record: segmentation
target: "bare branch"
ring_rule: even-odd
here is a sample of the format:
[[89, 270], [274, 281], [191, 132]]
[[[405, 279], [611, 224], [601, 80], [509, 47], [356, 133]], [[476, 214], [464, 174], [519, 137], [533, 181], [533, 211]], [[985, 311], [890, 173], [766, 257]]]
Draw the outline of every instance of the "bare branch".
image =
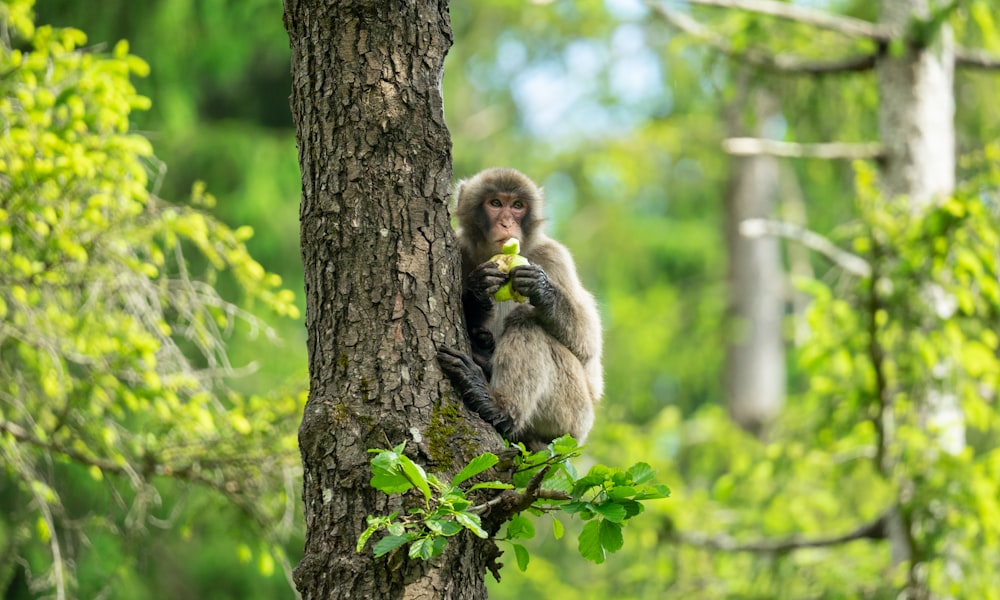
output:
[[861, 277], [867, 277], [871, 275], [872, 271], [871, 265], [861, 257], [841, 249], [824, 236], [796, 224], [765, 219], [746, 219], [740, 225], [739, 230], [741, 235], [751, 238], [761, 237], [767, 235], [782, 237], [796, 241], [813, 250], [822, 254], [846, 271]]
[[697, 533], [675, 533], [671, 536], [679, 542], [698, 547], [727, 552], [783, 553], [808, 548], [819, 548], [839, 545], [862, 539], [882, 540], [886, 538], [886, 525], [889, 511], [870, 522], [866, 523], [849, 532], [838, 536], [809, 538], [798, 536], [775, 540], [763, 540], [741, 543], [729, 536], [713, 536]]
[[833, 14], [828, 12], [771, 0], [688, 0], [689, 3], [707, 6], [738, 9], [793, 21], [833, 31], [849, 37], [860, 37], [888, 43], [894, 36], [892, 30], [864, 20]]
[[729, 154], [737, 156], [748, 156], [767, 155], [776, 157], [863, 160], [877, 159], [883, 156], [884, 151], [881, 143], [875, 142], [851, 143], [839, 142], [806, 144], [758, 138], [739, 137], [741, 138], [729, 138], [723, 141], [723, 150]]
[[708, 45], [728, 57], [758, 67], [783, 73], [815, 75], [865, 71], [874, 68], [876, 57], [875, 53], [828, 61], [817, 61], [802, 58], [788, 54], [776, 54], [760, 49], [734, 50], [725, 37], [718, 35], [685, 13], [672, 10], [654, 0], [646, 0], [647, 6], [673, 27]]
[[959, 67], [984, 69], [985, 70], [1000, 70], [1000, 55], [993, 54], [981, 49], [975, 49], [955, 48], [955, 54], [956, 66]]

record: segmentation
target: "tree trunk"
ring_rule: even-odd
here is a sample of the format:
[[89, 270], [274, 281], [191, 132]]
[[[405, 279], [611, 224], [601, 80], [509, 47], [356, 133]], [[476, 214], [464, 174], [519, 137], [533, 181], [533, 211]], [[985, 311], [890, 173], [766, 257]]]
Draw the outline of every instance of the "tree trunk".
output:
[[[890, 52], [878, 64], [878, 80], [880, 99], [879, 126], [886, 157], [883, 173], [884, 193], [890, 197], [906, 195], [916, 204], [926, 204], [953, 191], [955, 183], [954, 68], [954, 47], [950, 28], [945, 23], [931, 45], [923, 47], [910, 42], [899, 57]], [[913, 19], [929, 16], [929, 0], [882, 0], [881, 5], [881, 23], [904, 31]]]
[[[778, 160], [771, 156], [733, 157], [725, 203], [725, 222], [728, 263], [727, 290], [728, 295], [727, 312], [728, 333], [724, 377], [726, 399], [730, 415], [743, 429], [759, 436], [779, 413], [784, 403], [786, 388], [785, 350], [782, 329], [782, 317], [784, 309], [784, 277], [778, 239], [772, 236], [747, 237], [739, 233], [740, 224], [747, 219], [772, 218], [777, 197], [779, 177]], [[750, 91], [751, 101], [756, 107], [755, 121], [762, 124], [773, 112], [774, 101], [759, 91]], [[745, 135], [740, 117], [742, 110], [736, 109], [729, 119], [730, 136], [735, 137]], [[759, 125], [757, 135], [764, 134]]]
[[[879, 63], [877, 72], [880, 97], [879, 128], [886, 152], [882, 180], [882, 192], [885, 197], [907, 196], [916, 208], [951, 194], [955, 186], [954, 51], [951, 29], [944, 23], [933, 40], [908, 40], [903, 53], [887, 53]], [[921, 401], [921, 412], [929, 430], [937, 431], [936, 440], [940, 450], [957, 454], [965, 445], [964, 420], [957, 396], [950, 389], [930, 390]], [[907, 522], [901, 511], [896, 511], [889, 522], [890, 540], [894, 563], [911, 562], [908, 598], [930, 597], [918, 570], [919, 554], [914, 547], [912, 532], [913, 524]], [[929, 0], [882, 0], [880, 12], [880, 23], [904, 31], [917, 18], [926, 18], [930, 12]], [[882, 427], [889, 432], [893, 429], [892, 411], [889, 406]], [[883, 471], [891, 472], [893, 464], [882, 464]], [[904, 498], [911, 494], [904, 488], [901, 493]]]
[[293, 89], [290, 102], [296, 127], [303, 186], [300, 212], [311, 389], [298, 436], [305, 473], [303, 491], [307, 532], [304, 557], [295, 570], [295, 583], [303, 598], [485, 598], [485, 564], [495, 555], [495, 545], [464, 533], [453, 539], [443, 555], [430, 562], [410, 561], [405, 548], [375, 560], [370, 544], [358, 555], [354, 547], [368, 514], [386, 514], [402, 506], [369, 486], [369, 448], [385, 448], [407, 441], [407, 454], [431, 472], [451, 473], [484, 448], [483, 441], [498, 439], [477, 419], [470, 419], [437, 368], [436, 349], [440, 343], [465, 346], [460, 305], [459, 251], [450, 227], [447, 206], [451, 175], [450, 138], [445, 124], [439, 86], [445, 56], [452, 38], [446, 0], [362, 1], [285, 0], [285, 23], [292, 51]]

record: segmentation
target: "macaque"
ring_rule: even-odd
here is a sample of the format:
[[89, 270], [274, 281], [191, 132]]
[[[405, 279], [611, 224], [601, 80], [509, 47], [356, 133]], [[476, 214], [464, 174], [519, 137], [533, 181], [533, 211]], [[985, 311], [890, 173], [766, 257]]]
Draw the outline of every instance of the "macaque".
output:
[[[594, 297], [580, 283], [570, 251], [544, 233], [542, 226], [543, 193], [526, 175], [509, 168], [489, 168], [459, 183], [457, 195], [457, 235], [462, 252], [463, 308], [472, 351], [470, 356], [443, 345], [439, 350], [438, 362], [467, 407], [491, 424], [505, 438], [537, 450], [561, 435], [570, 434], [583, 443], [594, 422], [594, 407], [603, 394], [601, 325]], [[530, 262], [504, 273], [492, 259], [511, 237], [520, 240], [520, 254]], [[493, 295], [508, 281], [516, 299], [497, 302]]]

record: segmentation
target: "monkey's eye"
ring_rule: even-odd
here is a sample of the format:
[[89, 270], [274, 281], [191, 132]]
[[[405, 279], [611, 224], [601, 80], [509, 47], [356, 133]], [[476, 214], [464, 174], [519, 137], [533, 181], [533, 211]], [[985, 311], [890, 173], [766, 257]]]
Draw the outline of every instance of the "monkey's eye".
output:
[[489, 201], [490, 206], [497, 207], [502, 207], [502, 203], [498, 198], [494, 198]]
[[525, 206], [524, 202], [520, 200], [516, 200], [513, 204], [513, 208], [517, 209], [521, 209], [525, 207]]

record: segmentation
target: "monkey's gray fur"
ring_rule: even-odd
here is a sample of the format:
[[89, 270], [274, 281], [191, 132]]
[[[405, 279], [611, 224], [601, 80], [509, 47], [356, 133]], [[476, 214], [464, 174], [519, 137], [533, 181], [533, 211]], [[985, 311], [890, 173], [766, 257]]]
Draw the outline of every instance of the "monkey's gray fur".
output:
[[[594, 423], [594, 407], [603, 394], [601, 325], [594, 297], [582, 286], [569, 251], [562, 244], [548, 237], [542, 229], [543, 193], [527, 176], [513, 169], [490, 168], [458, 184], [456, 213], [463, 268], [463, 304], [473, 350], [473, 357], [442, 346], [438, 362], [468, 407], [493, 424], [505, 438], [537, 448], [566, 433], [583, 443]], [[495, 196], [520, 199], [528, 205], [519, 221], [521, 253], [531, 264], [513, 269], [509, 275], [513, 289], [530, 299], [528, 303], [494, 302], [491, 295], [508, 277], [487, 261], [499, 252], [497, 240], [490, 237], [492, 223], [484, 204]]]

